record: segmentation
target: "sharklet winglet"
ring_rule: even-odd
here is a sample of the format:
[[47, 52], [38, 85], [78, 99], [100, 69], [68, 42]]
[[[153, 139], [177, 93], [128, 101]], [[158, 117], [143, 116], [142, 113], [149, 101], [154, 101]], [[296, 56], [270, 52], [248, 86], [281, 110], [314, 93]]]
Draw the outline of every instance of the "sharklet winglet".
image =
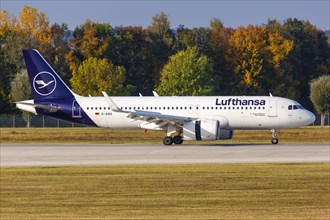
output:
[[128, 113], [126, 112], [128, 111], [124, 111], [118, 107], [112, 99], [108, 96], [106, 92], [102, 91], [102, 93], [107, 102], [113, 111], [118, 112]]

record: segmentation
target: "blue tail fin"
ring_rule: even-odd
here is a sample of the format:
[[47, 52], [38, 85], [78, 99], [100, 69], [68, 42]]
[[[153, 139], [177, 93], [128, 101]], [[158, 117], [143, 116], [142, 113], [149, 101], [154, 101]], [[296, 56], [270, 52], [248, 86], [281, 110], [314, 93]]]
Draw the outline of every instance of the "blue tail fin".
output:
[[34, 98], [40, 100], [40, 99], [57, 98], [67, 98], [74, 97], [74, 94], [72, 92], [57, 74], [37, 50], [23, 50], [23, 54], [31, 86], [32, 93]]

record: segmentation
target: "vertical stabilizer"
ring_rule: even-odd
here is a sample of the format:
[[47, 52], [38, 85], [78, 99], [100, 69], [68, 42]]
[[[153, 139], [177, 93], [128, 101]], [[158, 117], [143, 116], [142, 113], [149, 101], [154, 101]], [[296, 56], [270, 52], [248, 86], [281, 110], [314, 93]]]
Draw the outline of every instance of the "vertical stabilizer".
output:
[[32, 92], [34, 99], [41, 100], [39, 99], [58, 98], [67, 98], [74, 97], [74, 94], [72, 92], [47, 62], [37, 50], [23, 50], [24, 59], [26, 64], [27, 69]]

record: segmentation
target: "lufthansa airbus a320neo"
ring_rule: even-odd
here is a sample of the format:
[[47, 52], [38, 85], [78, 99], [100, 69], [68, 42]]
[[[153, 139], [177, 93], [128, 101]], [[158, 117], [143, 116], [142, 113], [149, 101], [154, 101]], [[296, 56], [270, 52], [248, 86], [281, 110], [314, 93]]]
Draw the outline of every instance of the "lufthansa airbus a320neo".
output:
[[304, 108], [297, 102], [286, 98], [267, 96], [193, 96], [177, 97], [159, 96], [154, 92], [155, 96], [143, 97], [110, 97], [103, 91], [103, 96], [97, 97], [83, 97], [72, 92], [37, 50], [24, 50], [23, 53], [34, 99], [16, 103], [18, 108], [38, 115], [44, 115], [77, 123], [85, 124], [92, 126], [116, 129], [140, 129], [161, 130], [167, 133], [163, 140], [164, 145], [182, 144], [183, 140], [214, 140], [231, 139], [235, 129], [245, 130], [249, 129], [253, 130], [268, 129], [272, 131], [272, 143], [277, 145], [276, 129], [293, 128], [308, 125], [314, 122], [315, 118], [314, 114]]

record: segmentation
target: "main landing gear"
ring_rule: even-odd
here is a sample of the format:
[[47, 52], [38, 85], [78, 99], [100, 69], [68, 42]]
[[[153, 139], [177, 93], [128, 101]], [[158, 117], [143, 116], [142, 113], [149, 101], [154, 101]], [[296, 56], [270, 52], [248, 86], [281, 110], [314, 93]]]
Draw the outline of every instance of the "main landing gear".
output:
[[271, 143], [274, 144], [278, 144], [277, 134], [275, 129], [271, 129], [272, 134], [272, 138]]
[[[172, 125], [168, 125], [167, 128], [167, 136], [164, 137], [163, 142], [164, 145], [172, 145], [173, 143], [177, 145], [184, 143], [181, 135], [183, 133], [181, 128], [177, 126]], [[171, 135], [173, 134], [176, 133], [176, 134], [172, 139]]]
[[168, 136], [164, 137], [163, 141], [164, 145], [172, 145], [173, 143], [176, 144], [182, 144], [183, 142], [183, 140], [181, 136], [179, 135], [174, 136], [173, 138], [170, 136]]

